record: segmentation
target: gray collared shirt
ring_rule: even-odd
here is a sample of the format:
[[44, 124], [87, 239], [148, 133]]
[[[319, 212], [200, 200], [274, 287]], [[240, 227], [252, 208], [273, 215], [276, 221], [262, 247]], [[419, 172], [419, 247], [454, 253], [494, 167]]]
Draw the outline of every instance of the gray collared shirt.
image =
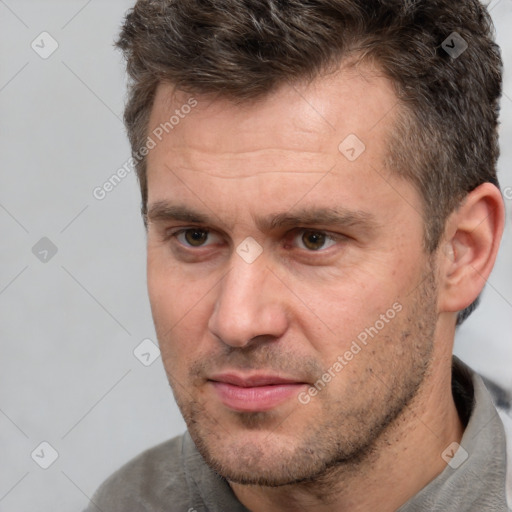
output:
[[458, 452], [454, 453], [452, 447], [443, 453], [448, 463], [444, 471], [405, 504], [396, 512], [449, 511], [480, 512], [484, 511], [507, 512], [506, 491], [506, 474], [507, 470], [506, 441], [503, 423], [481, 378], [454, 357], [453, 379], [460, 390], [457, 397], [457, 387], [453, 386], [460, 416], [469, 418]]
[[[453, 511], [474, 512], [508, 512], [506, 493], [507, 466], [506, 445], [507, 441], [503, 423], [481, 378], [454, 357], [453, 391], [459, 414], [467, 425], [457, 453], [451, 447], [444, 455], [449, 463], [443, 472], [400, 508], [396, 512], [449, 512]], [[187, 433], [147, 450], [121, 468], [105, 481], [95, 494], [86, 512], [210, 512], [248, 512], [246, 508], [239, 502], [226, 481], [209, 468], [201, 457], [187, 431]]]

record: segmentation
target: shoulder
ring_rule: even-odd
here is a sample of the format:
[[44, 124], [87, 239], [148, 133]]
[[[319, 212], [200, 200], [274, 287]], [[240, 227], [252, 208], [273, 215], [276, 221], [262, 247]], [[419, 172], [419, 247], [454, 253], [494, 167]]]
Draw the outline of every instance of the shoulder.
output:
[[182, 503], [183, 508], [189, 501], [187, 484], [184, 469], [182, 452], [183, 448], [183, 436], [179, 436], [145, 451], [127, 463], [109, 477], [99, 488], [94, 495], [89, 506], [85, 512], [119, 512], [129, 510], [153, 512], [168, 510], [169, 503], [173, 503], [179, 510]]

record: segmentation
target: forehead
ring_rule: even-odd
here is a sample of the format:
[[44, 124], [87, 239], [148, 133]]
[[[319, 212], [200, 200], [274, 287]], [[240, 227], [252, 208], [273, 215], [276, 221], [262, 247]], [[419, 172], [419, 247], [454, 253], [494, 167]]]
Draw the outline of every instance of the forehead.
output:
[[393, 127], [394, 111], [398, 104], [392, 83], [374, 69], [351, 66], [305, 84], [287, 84], [263, 98], [248, 102], [239, 102], [176, 91], [168, 84], [161, 84], [158, 88], [151, 114], [149, 133], [156, 143], [147, 156], [148, 210], [156, 203], [178, 206], [189, 205], [199, 212], [215, 216], [223, 225], [248, 224], [251, 219], [290, 211], [296, 208], [342, 208], [356, 212], [364, 211], [380, 218], [389, 209], [389, 220], [401, 209], [395, 203], [406, 201], [419, 212], [422, 208], [414, 190], [383, 167], [388, 152], [387, 137]]
[[[314, 161], [316, 165], [321, 154], [335, 158], [339, 157], [339, 144], [351, 135], [356, 135], [374, 155], [389, 129], [397, 101], [393, 86], [377, 69], [361, 65], [341, 68], [335, 72], [308, 83], [285, 84], [263, 98], [249, 101], [236, 101], [199, 95], [192, 95], [175, 90], [170, 84], [159, 84], [150, 118], [149, 128], [151, 133], [159, 127], [168, 127], [162, 134], [162, 143], [148, 156], [148, 161], [169, 151], [174, 152], [175, 164], [196, 163], [191, 167], [209, 167], [208, 155], [215, 155], [219, 166], [215, 171], [222, 175], [227, 172], [232, 176], [233, 165], [223, 167], [222, 160], [234, 164], [240, 163], [239, 173], [252, 172], [247, 167], [247, 155], [265, 152], [269, 165], [274, 168], [273, 156], [279, 158], [285, 152], [299, 154], [306, 165]], [[180, 162], [184, 157], [193, 158], [195, 162]], [[195, 106], [189, 109], [192, 100]]]
[[[251, 232], [256, 237], [285, 217], [288, 224], [301, 225], [344, 226], [352, 232], [394, 244], [407, 232], [421, 248], [423, 228], [423, 203], [415, 187], [384, 166], [388, 151], [388, 135], [392, 129], [398, 102], [392, 83], [374, 70], [350, 68], [319, 79], [309, 84], [287, 84], [259, 101], [240, 103], [174, 91], [170, 85], [160, 85], [151, 115], [150, 134], [159, 129], [160, 136], [147, 159], [148, 196], [147, 209], [162, 226], [178, 217], [180, 222], [204, 223], [233, 233], [236, 238]], [[336, 220], [325, 220], [325, 212], [336, 215]]]

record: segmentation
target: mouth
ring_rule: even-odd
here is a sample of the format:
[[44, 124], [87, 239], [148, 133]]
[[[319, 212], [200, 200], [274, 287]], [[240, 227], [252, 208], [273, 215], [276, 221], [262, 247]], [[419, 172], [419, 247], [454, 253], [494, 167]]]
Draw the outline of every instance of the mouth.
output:
[[221, 402], [229, 409], [240, 412], [264, 412], [275, 408], [291, 398], [295, 398], [300, 391], [307, 383], [274, 375], [264, 374], [241, 375], [232, 373], [217, 374], [209, 378], [208, 382], [213, 388]]

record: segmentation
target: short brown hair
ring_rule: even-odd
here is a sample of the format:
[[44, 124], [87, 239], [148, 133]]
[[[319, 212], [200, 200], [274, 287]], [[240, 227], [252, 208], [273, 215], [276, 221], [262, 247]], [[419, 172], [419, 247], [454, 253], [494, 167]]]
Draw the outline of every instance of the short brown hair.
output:
[[[157, 86], [161, 82], [172, 83], [177, 89], [194, 94], [212, 94], [237, 101], [246, 101], [267, 95], [284, 83], [312, 79], [335, 68], [348, 59], [375, 63], [393, 83], [399, 100], [394, 129], [389, 135], [389, 150], [386, 165], [413, 183], [424, 198], [425, 249], [431, 253], [437, 248], [448, 216], [468, 193], [482, 183], [489, 182], [499, 187], [495, 168], [499, 154], [497, 126], [502, 85], [502, 63], [499, 48], [494, 42], [492, 22], [486, 8], [475, 0], [139, 0], [128, 13], [117, 44], [125, 54], [130, 81], [125, 120], [133, 154], [145, 145], [148, 134], [148, 122]], [[146, 161], [144, 157], [136, 163], [141, 188], [143, 217], [147, 210]], [[469, 45], [459, 57], [448, 51], [456, 44]], [[474, 309], [476, 303], [459, 313], [459, 324]]]

